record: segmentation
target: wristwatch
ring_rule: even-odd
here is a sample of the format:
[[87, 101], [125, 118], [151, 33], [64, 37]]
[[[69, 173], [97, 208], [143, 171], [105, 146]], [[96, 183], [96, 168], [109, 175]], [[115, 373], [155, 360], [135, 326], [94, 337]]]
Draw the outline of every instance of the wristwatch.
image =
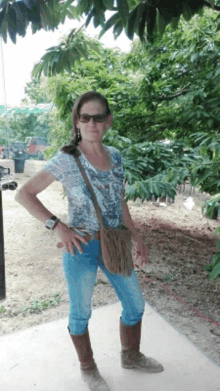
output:
[[46, 222], [45, 227], [50, 230], [53, 230], [58, 222], [61, 220], [59, 219], [55, 216], [51, 216], [50, 219], [46, 220]]

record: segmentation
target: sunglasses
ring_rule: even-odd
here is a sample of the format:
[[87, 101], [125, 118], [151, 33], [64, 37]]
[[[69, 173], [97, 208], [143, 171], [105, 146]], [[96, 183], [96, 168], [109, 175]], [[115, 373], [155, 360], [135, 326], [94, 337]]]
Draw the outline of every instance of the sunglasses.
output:
[[93, 119], [93, 121], [99, 123], [100, 123], [104, 122], [107, 117], [107, 115], [103, 114], [92, 115], [86, 114], [80, 114], [79, 117], [79, 121], [83, 123], [88, 123], [92, 117]]

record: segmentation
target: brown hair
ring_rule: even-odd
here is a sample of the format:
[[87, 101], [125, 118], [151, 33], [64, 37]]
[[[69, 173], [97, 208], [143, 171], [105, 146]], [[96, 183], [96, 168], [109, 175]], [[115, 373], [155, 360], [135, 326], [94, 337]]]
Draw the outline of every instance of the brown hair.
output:
[[76, 147], [82, 139], [81, 134], [78, 134], [78, 132], [76, 126], [76, 122], [79, 116], [81, 107], [82, 107], [84, 103], [86, 103], [90, 101], [99, 101], [105, 108], [105, 114], [107, 115], [111, 114], [108, 103], [107, 99], [101, 94], [97, 92], [91, 91], [90, 91], [83, 94], [77, 98], [74, 104], [72, 111], [72, 120], [73, 126], [71, 130], [72, 136], [70, 140], [68, 145], [64, 145], [60, 150], [64, 152], [72, 155], [79, 156], [80, 153], [78, 151]]

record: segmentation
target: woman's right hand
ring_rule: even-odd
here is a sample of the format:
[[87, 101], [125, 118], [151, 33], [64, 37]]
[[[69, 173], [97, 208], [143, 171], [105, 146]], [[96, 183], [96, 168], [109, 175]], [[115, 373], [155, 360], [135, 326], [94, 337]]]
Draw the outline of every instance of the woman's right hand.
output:
[[65, 224], [63, 222], [59, 221], [53, 230], [57, 232], [57, 233], [61, 239], [62, 242], [59, 242], [57, 245], [58, 248], [64, 247], [66, 251], [72, 255], [74, 255], [73, 245], [75, 245], [79, 252], [80, 253], [82, 254], [83, 252], [81, 248], [80, 243], [81, 242], [85, 244], [88, 244], [87, 240], [83, 237], [75, 232], [71, 229]]

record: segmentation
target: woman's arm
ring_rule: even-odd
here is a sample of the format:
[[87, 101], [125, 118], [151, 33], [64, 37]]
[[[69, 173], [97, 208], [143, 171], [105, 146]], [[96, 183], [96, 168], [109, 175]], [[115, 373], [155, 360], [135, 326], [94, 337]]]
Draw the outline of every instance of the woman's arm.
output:
[[134, 258], [136, 262], [139, 258], [139, 263], [142, 267], [142, 265], [146, 265], [148, 261], [148, 251], [143, 240], [139, 234], [138, 233], [135, 227], [131, 218], [129, 210], [126, 201], [122, 199], [121, 201], [121, 205], [123, 216], [123, 218], [122, 223], [132, 231], [132, 238], [134, 242], [135, 240], [136, 246], [134, 256]]
[[[33, 216], [44, 223], [54, 214], [47, 210], [36, 195], [41, 192], [47, 188], [56, 178], [46, 170], [42, 169], [21, 187], [17, 192], [15, 196], [15, 200], [25, 207], [26, 210]], [[59, 220], [54, 229], [58, 234], [66, 251], [74, 255], [73, 245], [75, 245], [80, 253], [82, 253], [80, 242], [87, 244], [87, 240], [71, 230], [66, 224]]]
[[124, 225], [132, 231], [132, 239], [135, 239], [138, 234], [138, 233], [133, 223], [129, 210], [128, 206], [125, 200], [123, 198], [121, 201], [121, 208], [123, 217], [122, 222], [123, 226]]
[[15, 197], [15, 201], [19, 203], [34, 217], [43, 222], [50, 218], [54, 214], [47, 210], [38, 198], [37, 195], [48, 187], [56, 178], [46, 171], [47, 170], [42, 169], [22, 186], [16, 193]]

